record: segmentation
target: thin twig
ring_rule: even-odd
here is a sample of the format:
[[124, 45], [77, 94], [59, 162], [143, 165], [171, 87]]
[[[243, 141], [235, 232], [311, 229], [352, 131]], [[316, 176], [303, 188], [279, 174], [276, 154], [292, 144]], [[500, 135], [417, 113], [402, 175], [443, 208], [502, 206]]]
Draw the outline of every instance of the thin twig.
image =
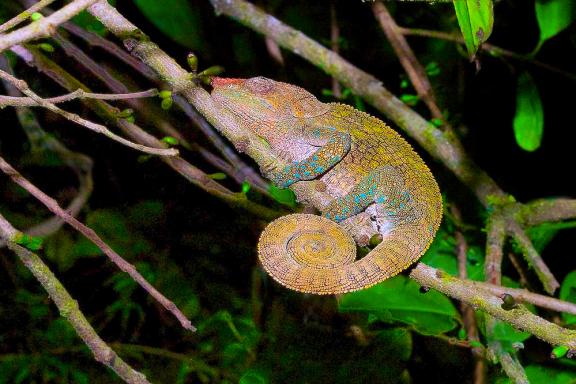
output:
[[576, 315], [576, 304], [566, 301], [561, 300], [548, 296], [531, 292], [525, 289], [519, 288], [512, 288], [488, 283], [474, 282], [472, 283], [479, 289], [483, 289], [489, 291], [496, 296], [500, 297], [505, 294], [511, 295], [516, 302], [524, 302], [533, 304], [539, 307], [549, 309], [554, 311]]
[[[457, 247], [458, 273], [459, 278], [464, 280], [468, 278], [467, 269], [468, 262], [467, 260], [468, 244], [461, 229], [457, 227], [455, 232], [455, 236]], [[479, 343], [480, 339], [476, 319], [476, 315], [474, 309], [466, 303], [462, 302], [460, 308], [463, 315], [463, 320], [468, 340]], [[472, 348], [474, 363], [474, 368], [473, 372], [474, 380], [474, 384], [484, 384], [486, 381], [486, 366], [484, 356], [484, 349], [476, 346]], [[454, 205], [451, 206], [451, 212], [457, 223], [462, 223], [462, 217], [459, 209]]]
[[[501, 48], [489, 43], [483, 43], [480, 47], [481, 50], [485, 51], [494, 56], [508, 57], [520, 61], [528, 63], [565, 77], [576, 82], [576, 74], [572, 73], [534, 59], [530, 54], [521, 54], [502, 48]], [[404, 28], [400, 27], [400, 32], [404, 35], [411, 35], [432, 38], [455, 42], [464, 45], [465, 41], [461, 36], [439, 31], [420, 29]]]
[[145, 153], [162, 156], [175, 156], [178, 154], [178, 150], [171, 148], [157, 148], [149, 147], [129, 141], [115, 134], [102, 125], [86, 120], [75, 114], [63, 110], [51, 103], [40, 97], [32, 91], [30, 89], [27, 83], [14, 77], [7, 73], [0, 70], [0, 78], [10, 82], [23, 93], [36, 102], [40, 106], [45, 108], [66, 118], [71, 121], [83, 126], [96, 132], [104, 135], [122, 144]]
[[[336, 5], [334, 0], [330, 1], [330, 32], [331, 48], [334, 53], [339, 54], [340, 48], [340, 30], [336, 10]], [[334, 77], [332, 77], [332, 93], [335, 98], [340, 99], [342, 95], [341, 91], [341, 87], [339, 81]]]
[[412, 83], [419, 97], [426, 105], [434, 118], [441, 120], [447, 130], [452, 130], [451, 126], [446, 122], [439, 107], [438, 107], [435, 95], [425, 70], [404, 37], [400, 32], [400, 29], [388, 11], [384, 4], [380, 1], [375, 1], [372, 6], [373, 12], [390, 43]]
[[11, 19], [0, 25], [0, 33], [3, 33], [10, 29], [27, 20], [28, 20], [33, 13], [38, 12], [56, 0], [42, 0], [40, 1]]
[[533, 268], [543, 285], [546, 292], [552, 295], [560, 285], [545, 263], [540, 255], [534, 247], [531, 241], [517, 222], [509, 220], [506, 224], [506, 226], [510, 236], [515, 240], [522, 251], [522, 253], [529, 265]]
[[96, 245], [105, 254], [123, 271], [129, 274], [131, 278], [141, 286], [162, 305], [176, 317], [184, 328], [195, 332], [195, 328], [180, 310], [176, 306], [173, 302], [169, 300], [153, 287], [136, 269], [136, 268], [125, 260], [109, 246], [90, 228], [83, 224], [59, 206], [57, 202], [39, 189], [25, 178], [0, 156], [0, 169], [16, 183], [22, 187], [54, 213]]
[[98, 335], [80, 310], [78, 304], [44, 262], [34, 253], [14, 242], [24, 235], [16, 229], [0, 214], [0, 238], [7, 242], [9, 249], [15, 253], [45, 289], [58, 308], [62, 317], [66, 319], [93, 354], [95, 360], [109, 367], [127, 383], [143, 384], [150, 383], [143, 374], [135, 370], [118, 356]]
[[71, 2], [49, 16], [45, 17], [26, 26], [4, 35], [0, 35], [0, 53], [11, 47], [31, 40], [50, 36], [55, 30], [57, 26], [70, 19], [99, 0], [76, 0]]
[[[138, 98], [152, 97], [158, 95], [158, 90], [154, 88], [146, 91], [118, 94], [88, 93], [80, 89], [64, 95], [50, 98], [44, 98], [44, 101], [49, 103], [56, 104], [78, 99], [88, 98], [104, 100], [120, 100]], [[0, 108], [6, 106], [21, 107], [40, 106], [37, 101], [34, 100], [29, 97], [7, 96], [0, 95]]]
[[488, 218], [486, 248], [485, 271], [488, 282], [495, 285], [501, 285], [501, 266], [503, 258], [503, 249], [506, 236], [506, 231], [505, 222], [501, 215], [493, 214]]

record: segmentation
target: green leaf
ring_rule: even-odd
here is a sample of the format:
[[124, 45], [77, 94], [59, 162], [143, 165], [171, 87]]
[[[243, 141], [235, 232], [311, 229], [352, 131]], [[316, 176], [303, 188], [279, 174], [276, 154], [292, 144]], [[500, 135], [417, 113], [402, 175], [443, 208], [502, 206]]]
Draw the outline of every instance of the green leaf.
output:
[[535, 52], [537, 52], [543, 43], [563, 30], [570, 25], [576, 16], [576, 5], [573, 0], [536, 0], [535, 7], [536, 15], [540, 31], [540, 39]]
[[242, 375], [239, 381], [239, 384], [265, 384], [268, 382], [265, 378], [262, 373], [254, 369], [249, 369]]
[[[576, 303], [576, 269], [567, 275], [564, 279], [560, 287], [559, 299], [574, 303]], [[576, 315], [563, 313], [561, 315], [566, 325], [576, 324]]]
[[343, 295], [339, 303], [339, 310], [344, 312], [351, 311], [363, 311], [375, 315], [380, 321], [389, 322], [400, 322], [411, 325], [415, 331], [425, 335], [438, 335], [449, 331], [455, 328], [459, 322], [459, 316], [458, 312], [450, 300], [439, 292], [432, 290], [424, 294], [420, 293], [418, 284], [404, 276], [397, 276], [367, 289]]
[[293, 191], [287, 188], [286, 189], [282, 189], [270, 184], [269, 191], [270, 194], [273, 199], [282, 204], [286, 205], [290, 207], [296, 207], [296, 197]]
[[544, 116], [543, 109], [539, 93], [535, 83], [528, 72], [524, 72], [518, 77], [516, 103], [516, 110], [513, 122], [514, 133], [517, 144], [523, 149], [527, 151], [533, 151], [539, 148], [542, 139], [544, 122]]
[[535, 248], [540, 253], [556, 235], [560, 230], [565, 229], [576, 228], [576, 221], [570, 221], [568, 222], [554, 222], [544, 223], [530, 228], [526, 231], [532, 242]]
[[183, 46], [194, 49], [200, 48], [203, 40], [202, 35], [202, 28], [200, 15], [195, 8], [193, 8], [187, 0], [165, 0], [161, 1], [155, 0], [134, 0], [134, 2], [140, 10], [154, 25], [166, 35]]
[[[101, 36], [105, 36], [108, 32], [105, 26], [101, 23], [96, 18], [86, 11], [82, 11], [77, 15], [70, 20], [75, 24], [91, 32], [93, 32]], [[109, 3], [114, 6], [117, 2], [114, 0], [108, 0], [108, 4]]]
[[43, 239], [39, 237], [31, 236], [24, 233], [22, 233], [18, 235], [12, 240], [16, 243], [32, 251], [36, 251], [40, 249], [41, 248], [43, 243]]
[[[530, 383], [535, 384], [574, 384], [574, 372], [567, 371], [536, 365], [531, 365], [524, 368]], [[496, 380], [496, 384], [512, 384], [513, 382], [509, 377], [502, 377]]]
[[454, 0], [454, 5], [459, 25], [464, 38], [468, 53], [473, 58], [480, 45], [488, 39], [492, 31], [493, 23], [493, 5], [492, 0]]

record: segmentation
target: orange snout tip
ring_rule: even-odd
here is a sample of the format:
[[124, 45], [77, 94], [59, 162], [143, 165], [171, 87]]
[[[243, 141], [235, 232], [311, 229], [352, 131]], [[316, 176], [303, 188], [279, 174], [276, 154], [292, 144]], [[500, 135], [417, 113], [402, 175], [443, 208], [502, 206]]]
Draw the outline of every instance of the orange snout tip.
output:
[[228, 84], [238, 84], [245, 80], [243, 79], [231, 78], [213, 77], [211, 80], [210, 85], [214, 87], [227, 85]]

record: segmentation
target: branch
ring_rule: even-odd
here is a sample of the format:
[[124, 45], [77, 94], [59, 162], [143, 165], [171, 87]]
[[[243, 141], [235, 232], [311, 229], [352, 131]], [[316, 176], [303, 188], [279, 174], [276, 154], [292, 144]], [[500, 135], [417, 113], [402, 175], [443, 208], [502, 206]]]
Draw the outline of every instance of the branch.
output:
[[89, 129], [106, 136], [113, 140], [132, 148], [148, 154], [166, 156], [174, 156], [178, 154], [178, 150], [171, 148], [158, 148], [148, 147], [140, 144], [134, 143], [119, 136], [108, 130], [105, 126], [86, 120], [75, 114], [63, 110], [51, 103], [40, 97], [32, 91], [30, 89], [26, 82], [20, 80], [1, 70], [0, 71], [0, 78], [10, 82], [23, 93], [36, 102], [40, 106], [45, 108]]
[[539, 199], [525, 204], [520, 213], [522, 219], [528, 227], [551, 221], [559, 221], [569, 219], [576, 219], [576, 199], [559, 198], [555, 199]]
[[98, 0], [76, 0], [71, 2], [57, 11], [50, 15], [12, 32], [4, 35], [0, 35], [0, 52], [1, 52], [11, 47], [31, 40], [50, 36], [54, 32], [56, 27], [68, 20], [87, 8]]
[[553, 294], [560, 285], [540, 256], [532, 244], [532, 243], [521, 227], [514, 221], [508, 221], [506, 225], [510, 235], [516, 241], [529, 265], [534, 268], [537, 275], [544, 286], [545, 290], [550, 294]]
[[440, 109], [437, 104], [434, 92], [424, 68], [418, 60], [404, 37], [400, 32], [400, 29], [388, 11], [384, 4], [380, 1], [375, 1], [372, 6], [373, 12], [381, 27], [409, 77], [419, 97], [426, 105], [434, 118], [439, 119], [443, 122], [448, 129], [452, 129], [445, 120]]
[[[52, 104], [56, 104], [78, 99], [91, 98], [89, 99], [112, 100], [121, 100], [137, 98], [151, 97], [159, 95], [156, 88], [145, 91], [120, 94], [113, 94], [91, 93], [86, 92], [81, 89], [72, 92], [61, 96], [43, 99], [44, 101]], [[41, 106], [37, 101], [29, 97], [7, 96], [0, 95], [0, 108], [7, 106], [20, 107]]]
[[144, 384], [149, 382], [143, 374], [135, 370], [118, 356], [98, 335], [80, 310], [77, 301], [72, 298], [65, 288], [44, 262], [36, 254], [17, 244], [18, 239], [22, 238], [23, 234], [16, 229], [0, 214], [0, 238], [8, 243], [8, 248], [15, 253], [45, 289], [58, 308], [62, 317], [66, 319], [93, 354], [95, 360], [109, 367], [127, 383]]
[[129, 263], [125, 260], [111, 248], [91, 229], [87, 227], [61, 208], [55, 200], [51, 198], [31, 183], [25, 178], [0, 156], [0, 170], [12, 179], [12, 181], [19, 185], [43, 204], [52, 212], [58, 216], [92, 242], [118, 266], [123, 271], [129, 274], [131, 278], [141, 286], [165, 308], [174, 315], [185, 329], [195, 331], [194, 327], [181, 311], [169, 300], [158, 291]]
[[531, 313], [522, 304], [511, 310], [506, 310], [501, 307], [503, 302], [500, 298], [485, 290], [480, 288], [473, 282], [456, 278], [440, 270], [431, 267], [422, 263], [418, 263], [409, 276], [423, 286], [433, 288], [449, 296], [472, 305], [476, 309], [481, 310], [499, 319], [509, 323], [518, 329], [528, 332], [553, 345], [562, 345], [574, 350], [576, 349], [576, 330], [570, 330], [559, 326]]

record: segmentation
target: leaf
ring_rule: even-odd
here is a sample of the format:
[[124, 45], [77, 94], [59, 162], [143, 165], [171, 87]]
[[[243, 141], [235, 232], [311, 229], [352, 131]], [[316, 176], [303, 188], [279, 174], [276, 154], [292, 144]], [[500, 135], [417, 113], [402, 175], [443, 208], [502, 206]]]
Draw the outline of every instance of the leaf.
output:
[[535, 52], [537, 52], [543, 43], [563, 30], [570, 25], [576, 16], [576, 6], [573, 0], [536, 0], [535, 5], [536, 16], [540, 31], [540, 39]]
[[[531, 365], [524, 368], [530, 383], [537, 384], [574, 384], [574, 373], [572, 372], [536, 365]], [[497, 379], [496, 384], [508, 384], [514, 383], [509, 377]]]
[[283, 189], [277, 187], [270, 183], [269, 192], [273, 199], [280, 203], [288, 206], [293, 208], [296, 207], [296, 197], [293, 191], [287, 188]]
[[576, 221], [570, 221], [568, 222], [554, 222], [544, 223], [530, 228], [526, 231], [535, 248], [540, 253], [556, 235], [560, 230], [565, 229], [576, 228]]
[[532, 78], [528, 72], [524, 72], [518, 77], [516, 103], [516, 110], [513, 122], [514, 133], [517, 144], [523, 149], [527, 151], [533, 151], [539, 148], [542, 139], [544, 120], [543, 108], [538, 90]]
[[[101, 36], [105, 36], [108, 32], [105, 26], [88, 12], [84, 10], [70, 20], [77, 25], [87, 30], [88, 31], [93, 32]], [[114, 6], [117, 2], [114, 0], [108, 0], [108, 3]]]
[[239, 384], [265, 384], [268, 382], [265, 378], [262, 373], [257, 370], [253, 369], [248, 369], [241, 377], [239, 381]]
[[134, 0], [134, 2], [140, 10], [156, 27], [173, 40], [186, 47], [194, 49], [200, 48], [203, 40], [202, 35], [202, 28], [200, 15], [190, 4], [187, 0], [165, 0], [161, 1], [155, 0]]
[[425, 335], [438, 335], [449, 331], [455, 328], [459, 321], [459, 315], [455, 307], [447, 297], [436, 291], [430, 291], [424, 294], [420, 292], [420, 285], [404, 276], [397, 276], [367, 289], [343, 295], [339, 303], [339, 310], [344, 312], [351, 311], [365, 311], [375, 316], [378, 320], [386, 322], [400, 322], [411, 325], [415, 331]]
[[[575, 270], [566, 275], [560, 287], [559, 299], [574, 303], [576, 303], [576, 270]], [[576, 315], [563, 313], [561, 315], [566, 325], [576, 324]]]
[[469, 55], [473, 57], [481, 44], [486, 41], [492, 32], [493, 22], [493, 5], [492, 0], [454, 0], [454, 5], [459, 25], [464, 38]]

